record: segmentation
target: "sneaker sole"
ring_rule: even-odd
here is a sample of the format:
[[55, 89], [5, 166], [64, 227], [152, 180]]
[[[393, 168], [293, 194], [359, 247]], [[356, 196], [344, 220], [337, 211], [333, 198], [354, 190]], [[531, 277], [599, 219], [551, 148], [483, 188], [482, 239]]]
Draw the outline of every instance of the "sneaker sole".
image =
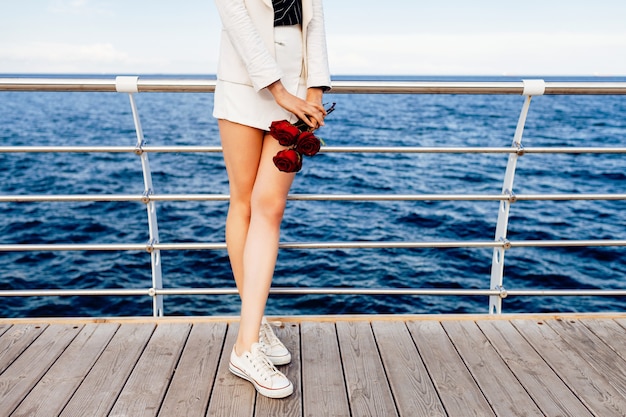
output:
[[262, 386], [257, 383], [254, 379], [250, 377], [238, 368], [231, 362], [229, 362], [229, 368], [230, 372], [239, 377], [248, 381], [253, 384], [257, 392], [266, 397], [276, 399], [285, 398], [293, 393], [293, 384], [291, 384], [286, 387], [279, 389], [270, 389]]
[[279, 356], [267, 356], [267, 358], [271, 361], [273, 365], [286, 365], [290, 363], [292, 359], [290, 353], [289, 355], [283, 356], [277, 357]]

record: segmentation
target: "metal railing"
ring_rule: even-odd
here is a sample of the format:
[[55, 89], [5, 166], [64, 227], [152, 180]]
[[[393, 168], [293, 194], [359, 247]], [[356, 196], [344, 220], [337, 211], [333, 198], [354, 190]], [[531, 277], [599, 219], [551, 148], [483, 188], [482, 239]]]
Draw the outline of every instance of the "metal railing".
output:
[[[336, 81], [333, 85], [333, 94], [469, 94], [520, 95], [525, 97], [511, 147], [324, 147], [321, 152], [332, 153], [462, 153], [509, 154], [501, 194], [423, 194], [419, 195], [291, 194], [289, 200], [358, 201], [500, 201], [494, 240], [485, 241], [339, 242], [281, 243], [280, 249], [420, 248], [487, 248], [493, 250], [489, 289], [465, 289], [321, 288], [271, 288], [274, 294], [407, 295], [489, 296], [489, 312], [496, 315], [502, 313], [502, 299], [511, 296], [626, 296], [626, 290], [508, 290], [504, 284], [504, 263], [507, 249], [524, 247], [626, 247], [626, 240], [529, 240], [511, 241], [507, 239], [510, 206], [517, 201], [564, 200], [626, 200], [626, 194], [613, 193], [581, 194], [514, 194], [513, 186], [518, 158], [527, 154], [574, 154], [585, 153], [608, 154], [626, 154], [626, 147], [523, 147], [521, 142], [532, 97], [545, 94], [584, 94], [626, 95], [626, 82], [546, 82], [542, 80], [527, 80], [516, 82], [449, 82]], [[163, 316], [163, 297], [173, 295], [213, 295], [236, 294], [236, 288], [163, 288], [160, 251], [193, 250], [225, 250], [224, 242], [204, 243], [160, 243], [155, 203], [166, 201], [227, 201], [230, 196], [218, 194], [157, 194], [153, 187], [148, 154], [153, 153], [182, 152], [187, 153], [220, 153], [222, 148], [214, 146], [146, 146], [134, 94], [148, 92], [214, 92], [215, 80], [193, 79], [141, 79], [137, 77], [118, 77], [114, 79], [52, 78], [0, 78], [0, 91], [116, 92], [129, 94], [137, 138], [136, 146], [0, 146], [0, 153], [69, 153], [80, 152], [135, 153], [141, 160], [144, 184], [144, 194], [96, 195], [0, 195], [0, 203], [15, 202], [75, 202], [79, 201], [138, 202], [146, 204], [150, 239], [147, 243], [111, 244], [0, 244], [0, 251], [146, 251], [151, 254], [152, 286], [144, 289], [111, 289], [71, 290], [53, 289], [0, 291], [0, 297], [69, 296], [152, 296], [154, 316]]]

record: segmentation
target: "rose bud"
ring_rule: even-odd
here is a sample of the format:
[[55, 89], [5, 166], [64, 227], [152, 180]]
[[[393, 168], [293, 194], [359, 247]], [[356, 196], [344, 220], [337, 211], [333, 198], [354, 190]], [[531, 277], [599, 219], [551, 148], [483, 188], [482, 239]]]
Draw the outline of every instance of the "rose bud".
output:
[[312, 156], [316, 154], [320, 151], [321, 141], [312, 133], [307, 131], [301, 133], [297, 138], [296, 142], [295, 149], [302, 154], [308, 156]]
[[269, 133], [283, 146], [292, 146], [295, 142], [299, 133], [300, 133], [299, 129], [286, 120], [276, 121], [272, 122], [270, 128]]
[[302, 167], [302, 157], [298, 152], [293, 149], [288, 149], [286, 150], [279, 151], [273, 159], [274, 164], [280, 171], [289, 173], [298, 172]]

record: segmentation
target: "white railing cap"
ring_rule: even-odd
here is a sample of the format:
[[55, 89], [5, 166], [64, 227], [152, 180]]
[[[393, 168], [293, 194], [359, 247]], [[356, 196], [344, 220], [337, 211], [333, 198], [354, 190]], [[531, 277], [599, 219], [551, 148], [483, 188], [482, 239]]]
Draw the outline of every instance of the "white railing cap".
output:
[[544, 95], [546, 88], [546, 84], [544, 80], [538, 79], [533, 79], [529, 80], [523, 80], [524, 89], [523, 91], [523, 95], [527, 96], [531, 96]]
[[116, 76], [116, 91], [123, 93], [138, 93], [138, 76]]

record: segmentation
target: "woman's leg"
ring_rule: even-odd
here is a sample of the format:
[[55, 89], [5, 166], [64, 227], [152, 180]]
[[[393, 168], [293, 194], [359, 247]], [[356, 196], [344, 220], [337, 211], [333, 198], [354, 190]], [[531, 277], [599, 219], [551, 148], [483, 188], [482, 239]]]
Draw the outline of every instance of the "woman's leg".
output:
[[242, 294], [241, 322], [237, 342], [237, 352], [249, 350], [252, 344], [258, 341], [260, 327], [266, 304], [275, 268], [279, 242], [280, 228], [286, 203], [287, 196], [295, 175], [282, 172], [277, 169], [273, 162], [273, 157], [279, 150], [284, 149], [270, 135], [266, 135], [263, 142], [261, 158], [251, 198], [251, 217], [243, 256], [244, 264], [244, 282]]
[[243, 287], [243, 255], [250, 219], [250, 202], [261, 154], [264, 131], [224, 120], [218, 120], [223, 151], [223, 155], [228, 176], [230, 195], [230, 201], [226, 224], [226, 240], [230, 262], [236, 284], [240, 294]]
[[240, 139], [233, 139], [237, 136], [242, 137], [247, 131], [248, 139], [254, 136], [247, 127], [220, 120], [220, 128], [226, 164], [231, 185], [231, 204], [227, 221], [227, 241], [234, 272], [242, 302], [240, 327], [235, 349], [237, 354], [250, 350], [251, 345], [258, 341], [260, 327], [275, 267], [279, 241], [280, 227], [286, 203], [287, 196], [295, 175], [281, 172], [274, 166], [272, 158], [282, 147], [269, 134], [255, 144], [245, 143]]

